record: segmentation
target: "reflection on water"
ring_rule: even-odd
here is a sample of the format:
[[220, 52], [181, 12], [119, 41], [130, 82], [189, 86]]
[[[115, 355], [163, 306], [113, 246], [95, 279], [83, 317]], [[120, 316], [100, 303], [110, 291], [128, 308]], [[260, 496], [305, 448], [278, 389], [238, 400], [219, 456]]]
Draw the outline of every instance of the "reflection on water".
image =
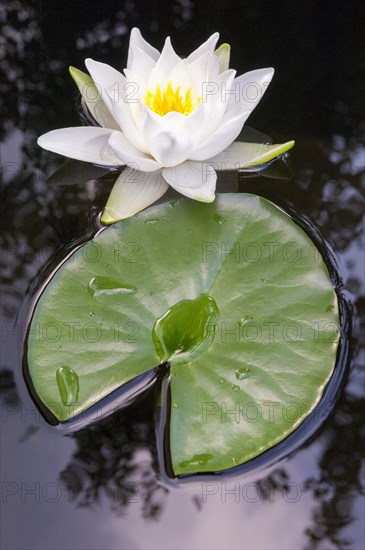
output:
[[[86, 15], [84, 2], [42, 2], [34, 0], [17, 0], [0, 4], [2, 96], [6, 114], [0, 125], [3, 185], [1, 193], [1, 268], [4, 282], [1, 385], [3, 434], [8, 448], [2, 462], [4, 546], [8, 548], [296, 548], [361, 548], [364, 540], [362, 517], [364, 434], [361, 428], [364, 348], [357, 325], [364, 319], [363, 273], [361, 231], [364, 199], [360, 189], [364, 179], [363, 127], [359, 126], [354, 77], [347, 57], [341, 53], [351, 49], [354, 66], [362, 49], [356, 46], [356, 20], [351, 11], [352, 2], [338, 3], [331, 13], [308, 1], [299, 22], [291, 3], [282, 11], [259, 2], [228, 2], [223, 11], [221, 2], [212, 0], [208, 15], [198, 1], [178, 1], [153, 7], [141, 1], [93, 3]], [[32, 405], [21, 374], [19, 342], [25, 327], [13, 324], [28, 289], [51, 257], [89, 230], [89, 216], [104, 207], [114, 176], [85, 166], [64, 169], [62, 179], [46, 181], [63, 160], [35, 146], [36, 136], [55, 127], [78, 125], [74, 89], [65, 69], [70, 64], [83, 68], [83, 58], [91, 56], [118, 66], [126, 58], [129, 29], [136, 23], [160, 46], [164, 35], [174, 33], [181, 52], [220, 27], [224, 42], [232, 37], [235, 64], [240, 72], [260, 65], [275, 64], [279, 79], [249, 123], [270, 133], [273, 128], [298, 142], [291, 156], [292, 180], [285, 169], [279, 181], [263, 176], [239, 177], [239, 190], [256, 193], [299, 211], [316, 223], [336, 253], [344, 287], [359, 321], [355, 325], [351, 371], [333, 413], [316, 436], [299, 451], [270, 470], [248, 478], [233, 480], [227, 486], [199, 484], [185, 489], [166, 488], [158, 478], [153, 416], [154, 390], [150, 390], [133, 405], [67, 437], [45, 423]], [[335, 68], [329, 65], [326, 43], [332, 45]], [[294, 55], [287, 58], [281, 54], [290, 48]], [[231, 17], [241, 5], [241, 17]], [[329, 25], [319, 24], [324, 16]]]
[[160, 485], [154, 471], [156, 464], [156, 454], [154, 449], [153, 396], [148, 395], [145, 399], [138, 398], [133, 406], [118, 412], [94, 425], [79, 431], [73, 436], [77, 444], [77, 449], [70, 462], [60, 475], [60, 479], [73, 493], [78, 506], [94, 506], [102, 492], [110, 501], [111, 509], [118, 514], [126, 514], [126, 508], [136, 503], [140, 503], [142, 516], [157, 520], [162, 512], [165, 502], [166, 489]]

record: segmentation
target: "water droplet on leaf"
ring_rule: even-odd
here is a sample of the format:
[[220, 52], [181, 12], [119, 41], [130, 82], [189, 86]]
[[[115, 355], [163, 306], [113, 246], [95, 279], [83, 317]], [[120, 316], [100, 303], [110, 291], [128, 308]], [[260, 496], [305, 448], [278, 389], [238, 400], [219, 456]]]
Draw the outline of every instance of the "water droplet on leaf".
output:
[[156, 224], [156, 223], [166, 219], [166, 216], [161, 216], [157, 218], [146, 219], [144, 222], [146, 224]]
[[167, 361], [173, 358], [177, 361], [189, 362], [190, 361], [208, 348], [214, 339], [216, 326], [219, 315], [219, 309], [214, 299], [207, 295], [203, 294], [193, 300], [182, 300], [173, 306], [161, 317], [155, 322], [152, 333], [152, 336], [156, 351], [162, 361]]
[[244, 367], [242, 368], [236, 369], [235, 373], [238, 380], [243, 380], [251, 376], [251, 371], [248, 367]]
[[215, 220], [218, 224], [222, 225], [224, 223], [225, 219], [221, 216], [217, 214], [214, 214], [213, 216], [214, 222]]
[[79, 390], [79, 379], [77, 374], [71, 368], [67, 366], [59, 367], [56, 373], [56, 378], [62, 402], [65, 405], [69, 405], [77, 403]]
[[243, 327], [244, 326], [252, 322], [253, 320], [253, 316], [251, 315], [244, 315], [239, 322], [239, 326]]
[[188, 466], [197, 466], [206, 465], [210, 463], [214, 457], [210, 454], [206, 453], [207, 454], [201, 454], [195, 455], [189, 460], [184, 461], [179, 464], [179, 467], [184, 468]]
[[118, 281], [113, 280], [107, 277], [96, 276], [89, 281], [87, 289], [89, 294], [93, 297], [103, 295], [126, 294], [134, 294], [137, 292], [137, 288], [131, 285]]

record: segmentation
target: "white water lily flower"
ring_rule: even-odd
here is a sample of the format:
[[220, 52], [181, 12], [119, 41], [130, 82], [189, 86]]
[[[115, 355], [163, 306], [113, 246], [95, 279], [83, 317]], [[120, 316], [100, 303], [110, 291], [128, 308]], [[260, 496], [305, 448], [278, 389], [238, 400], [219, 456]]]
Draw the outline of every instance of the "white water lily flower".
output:
[[214, 51], [219, 36], [217, 32], [185, 59], [177, 56], [168, 37], [161, 53], [144, 40], [139, 30], [135, 28], [131, 33], [127, 67], [122, 74], [106, 64], [89, 59], [84, 62], [91, 76], [70, 67], [71, 73], [91, 114], [100, 126], [80, 127], [55, 130], [41, 136], [37, 143], [44, 148], [71, 158], [106, 166], [127, 166], [115, 183], [102, 217], [102, 222], [108, 224], [129, 217], [150, 205], [162, 196], [170, 186], [187, 197], [211, 203], [215, 198], [216, 170], [236, 169], [266, 163], [291, 148], [295, 142], [278, 145], [270, 145], [233, 142], [239, 134], [245, 122], [263, 95], [274, 73], [272, 68], [254, 70], [236, 78], [236, 71], [229, 69], [229, 47], [226, 43]]

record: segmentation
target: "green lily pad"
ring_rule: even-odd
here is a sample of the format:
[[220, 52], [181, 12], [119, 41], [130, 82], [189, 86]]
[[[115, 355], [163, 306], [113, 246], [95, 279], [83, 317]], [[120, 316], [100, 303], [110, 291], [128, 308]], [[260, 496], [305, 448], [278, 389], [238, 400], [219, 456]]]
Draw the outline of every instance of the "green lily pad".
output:
[[35, 307], [29, 330], [27, 352], [28, 368], [34, 390], [47, 409], [61, 422], [77, 416], [121, 386], [165, 361], [169, 361], [171, 382], [170, 447], [174, 475], [225, 470], [249, 460], [280, 442], [298, 427], [318, 403], [334, 368], [338, 339], [339, 316], [336, 296], [326, 266], [311, 240], [282, 210], [263, 198], [246, 194], [221, 194], [212, 205], [184, 199], [152, 207], [137, 215], [105, 229], [70, 255], [48, 282]]

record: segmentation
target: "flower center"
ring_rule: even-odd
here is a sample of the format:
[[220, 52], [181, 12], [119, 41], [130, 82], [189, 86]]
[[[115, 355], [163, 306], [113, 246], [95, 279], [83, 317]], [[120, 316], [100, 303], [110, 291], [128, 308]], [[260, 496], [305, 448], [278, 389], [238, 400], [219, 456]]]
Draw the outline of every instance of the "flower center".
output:
[[194, 100], [192, 96], [192, 86], [186, 91], [185, 96], [182, 94], [179, 86], [174, 90], [172, 87], [171, 81], [169, 81], [165, 90], [161, 90], [160, 86], [157, 83], [155, 93], [147, 89], [145, 98], [146, 104], [150, 109], [161, 116], [173, 111], [182, 113], [186, 116], [190, 114], [201, 102], [201, 97]]

